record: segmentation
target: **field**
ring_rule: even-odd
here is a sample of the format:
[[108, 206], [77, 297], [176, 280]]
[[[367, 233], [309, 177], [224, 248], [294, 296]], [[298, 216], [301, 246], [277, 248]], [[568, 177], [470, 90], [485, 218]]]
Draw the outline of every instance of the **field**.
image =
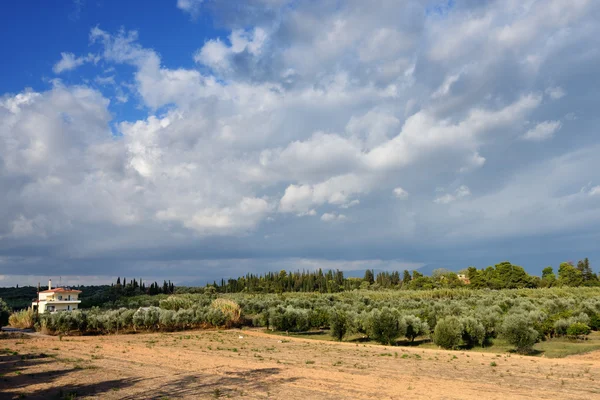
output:
[[66, 337], [46, 336], [3, 336], [0, 341], [0, 391], [2, 398], [55, 399], [93, 398], [114, 399], [236, 398], [368, 399], [427, 398], [460, 399], [551, 398], [588, 399], [600, 397], [600, 353], [596, 352], [559, 359], [522, 356], [514, 354], [471, 351], [446, 351], [433, 348], [387, 346], [357, 343], [320, 341], [294, 337], [266, 334], [261, 330], [197, 331], [119, 335]]

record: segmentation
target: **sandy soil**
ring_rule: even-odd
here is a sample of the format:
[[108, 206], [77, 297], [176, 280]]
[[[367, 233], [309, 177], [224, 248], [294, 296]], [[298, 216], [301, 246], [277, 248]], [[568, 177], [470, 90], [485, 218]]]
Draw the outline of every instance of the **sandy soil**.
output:
[[64, 398], [143, 399], [208, 398], [338, 399], [342, 398], [357, 399], [528, 399], [535, 398], [556, 399], [600, 399], [600, 352], [562, 359], [550, 359], [485, 353], [435, 350], [343, 343], [336, 343], [272, 336], [259, 331], [195, 331], [161, 334], [114, 335], [101, 337], [55, 337], [29, 336], [25, 338], [1, 338], [0, 343], [0, 399], [21, 398], [33, 399]]

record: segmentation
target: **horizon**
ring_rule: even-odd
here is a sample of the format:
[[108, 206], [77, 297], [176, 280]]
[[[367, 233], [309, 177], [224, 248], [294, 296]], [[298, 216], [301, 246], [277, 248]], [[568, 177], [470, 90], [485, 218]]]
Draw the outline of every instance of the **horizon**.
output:
[[481, 268], [508, 260], [536, 276], [546, 267], [585, 258], [600, 259], [600, 169], [597, 104], [600, 99], [600, 44], [600, 3], [588, 0], [540, 2], [447, 0], [363, 2], [359, 1], [251, 0], [235, 5], [214, 0], [174, 0], [157, 3], [68, 1], [55, 5], [32, 0], [4, 2], [0, 15], [1, 51], [6, 61], [0, 69], [0, 287], [26, 286], [56, 275], [72, 285], [107, 282], [118, 276], [149, 277], [149, 281], [169, 279], [181, 285], [281, 270], [341, 270], [347, 275], [370, 269], [388, 271]]

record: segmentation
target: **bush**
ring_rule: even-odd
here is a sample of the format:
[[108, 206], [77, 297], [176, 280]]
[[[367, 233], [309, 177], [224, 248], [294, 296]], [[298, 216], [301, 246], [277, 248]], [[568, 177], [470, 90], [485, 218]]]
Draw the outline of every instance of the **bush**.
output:
[[346, 334], [349, 328], [349, 319], [347, 314], [345, 311], [337, 309], [333, 309], [330, 314], [329, 323], [331, 331], [332, 336], [340, 342]]
[[240, 324], [241, 316], [241, 309], [239, 305], [235, 302], [231, 300], [222, 298], [218, 298], [213, 300], [210, 306], [213, 310], [220, 310], [225, 317], [225, 319], [221, 325], [212, 324], [214, 326], [220, 326], [224, 325], [230, 327], [236, 326]]
[[5, 302], [4, 302], [2, 298], [0, 298], [0, 327], [5, 325], [9, 322], [10, 310]]
[[387, 307], [380, 310], [373, 310], [369, 322], [369, 332], [371, 337], [378, 342], [382, 344], [387, 344], [391, 345], [399, 336], [403, 336], [406, 331], [406, 326], [398, 320], [398, 312]]
[[589, 326], [581, 322], [576, 322], [569, 326], [567, 330], [567, 334], [569, 337], [576, 338], [587, 335], [591, 332], [591, 330]]
[[502, 325], [502, 334], [508, 342], [516, 347], [516, 351], [520, 353], [527, 353], [531, 351], [533, 346], [537, 341], [539, 337], [539, 333], [534, 329], [532, 327], [532, 323], [526, 316], [518, 314], [514, 314], [506, 317]]
[[[34, 312], [30, 309], [25, 309], [11, 314], [7, 321], [11, 327], [25, 329], [33, 328], [34, 324]], [[5, 326], [5, 323], [1, 324]]]
[[439, 320], [435, 326], [433, 340], [436, 345], [446, 349], [455, 349], [460, 343], [463, 330], [462, 324], [458, 318], [453, 316], [449, 316]]
[[408, 315], [403, 318], [406, 329], [405, 335], [407, 339], [414, 343], [414, 339], [419, 336], [423, 336], [429, 334], [429, 325], [418, 317], [412, 315]]
[[460, 321], [463, 327], [462, 334], [462, 339], [464, 343], [467, 347], [473, 347], [476, 345], [482, 346], [486, 335], [486, 331], [482, 323], [476, 319], [472, 317], [465, 317]]

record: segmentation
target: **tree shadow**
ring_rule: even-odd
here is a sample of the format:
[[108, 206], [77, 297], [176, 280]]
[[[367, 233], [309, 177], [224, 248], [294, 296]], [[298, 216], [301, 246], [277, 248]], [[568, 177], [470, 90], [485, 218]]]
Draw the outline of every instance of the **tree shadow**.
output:
[[417, 347], [423, 344], [432, 342], [431, 341], [431, 339], [425, 338], [421, 338], [417, 339], [413, 340], [415, 341], [405, 340], [400, 340], [396, 341], [395, 345], [405, 347]]
[[43, 353], [22, 355], [12, 354], [0, 356], [0, 398], [11, 398], [10, 389], [15, 399], [24, 396], [29, 399], [50, 399], [75, 398], [79, 396], [100, 394], [111, 390], [123, 388], [133, 384], [137, 381], [130, 379], [122, 379], [91, 384], [71, 384], [36, 390], [28, 390], [29, 387], [42, 383], [46, 384], [51, 383], [59, 378], [75, 372], [80, 372], [80, 368], [56, 369], [37, 372], [28, 372], [33, 367], [41, 365], [55, 365], [56, 360], [52, 357]]
[[120, 379], [104, 381], [90, 384], [71, 384], [28, 392], [24, 393], [27, 399], [37, 399], [41, 400], [52, 399], [75, 399], [84, 396], [100, 396], [111, 391], [117, 391], [131, 386], [138, 382], [138, 379], [126, 378], [128, 379]]
[[233, 371], [225, 375], [205, 374], [197, 374], [185, 375], [178, 379], [165, 382], [159, 382], [147, 386], [155, 386], [128, 396], [120, 397], [124, 400], [143, 399], [180, 398], [191, 398], [228, 397], [268, 392], [273, 386], [296, 381], [300, 378], [277, 378], [281, 368], [260, 368], [243, 371]]
[[545, 353], [545, 351], [544, 350], [532, 349], [526, 352], [518, 352], [518, 351], [514, 349], [506, 351], [509, 353], [525, 356], [539, 356]]

